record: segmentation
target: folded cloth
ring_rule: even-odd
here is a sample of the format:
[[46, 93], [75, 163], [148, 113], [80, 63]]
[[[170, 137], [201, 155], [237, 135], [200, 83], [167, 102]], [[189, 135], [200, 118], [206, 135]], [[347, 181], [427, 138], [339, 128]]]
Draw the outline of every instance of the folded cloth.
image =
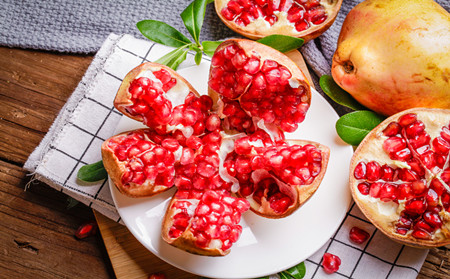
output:
[[[106, 40], [96, 55], [84, 76], [42, 141], [26, 162], [25, 169], [33, 173], [35, 178], [42, 181], [93, 208], [116, 221], [121, 221], [112, 198], [107, 180], [94, 183], [84, 183], [76, 179], [76, 174], [81, 166], [101, 160], [100, 146], [104, 140], [113, 135], [122, 115], [113, 106], [113, 100], [123, 78], [131, 69], [145, 61], [153, 61], [173, 49], [145, 40], [137, 39], [129, 35], [118, 36], [112, 33]], [[322, 248], [305, 261], [307, 273], [305, 278], [321, 278], [326, 276], [320, 264], [323, 253], [328, 252], [341, 257], [342, 263], [337, 276], [352, 278], [415, 278], [420, 270], [429, 250], [414, 249], [389, 240], [369, 222], [365, 218], [354, 203], [350, 208], [338, 230]], [[354, 244], [348, 240], [349, 231], [354, 225], [363, 228], [371, 234], [371, 238], [364, 244]], [[189, 53], [186, 61], [181, 64], [180, 68], [194, 66], [193, 53]]]

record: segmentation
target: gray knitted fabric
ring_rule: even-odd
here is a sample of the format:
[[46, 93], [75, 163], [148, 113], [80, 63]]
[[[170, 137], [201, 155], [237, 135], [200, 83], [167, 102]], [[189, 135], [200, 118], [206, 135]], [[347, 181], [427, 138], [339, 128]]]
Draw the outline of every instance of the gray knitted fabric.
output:
[[[143, 38], [136, 26], [137, 22], [146, 19], [151, 19], [164, 21], [189, 36], [179, 15], [193, 0], [141, 0], [137, 1], [121, 0], [0, 0], [0, 45], [27, 48], [79, 53], [92, 53], [97, 51], [110, 33], [124, 34], [131, 34], [139, 38]], [[201, 37], [202, 40], [218, 40], [226, 37], [235, 36], [234, 32], [227, 28], [215, 14], [214, 5], [208, 5]]]
[[[77, 53], [92, 53], [97, 51], [110, 33], [123, 34], [131, 34], [138, 38], [144, 38], [136, 27], [136, 23], [145, 19], [151, 19], [164, 21], [190, 37], [179, 15], [193, 0], [143, 0], [137, 1], [113, 0], [0, 0], [0, 45], [25, 48], [38, 49]], [[301, 49], [302, 53], [311, 69], [316, 88], [320, 91], [317, 81], [319, 76], [330, 73], [332, 56], [335, 50], [338, 36], [345, 17], [352, 8], [363, 0], [344, 0], [341, 9], [335, 22], [327, 31], [318, 38], [306, 44]], [[215, 12], [213, 3], [207, 6], [205, 19], [201, 35], [201, 40], [218, 40], [237, 35], [222, 23]], [[448, 11], [450, 10], [450, 0], [435, 0]], [[337, 112], [341, 115], [349, 111], [346, 108], [333, 104]]]

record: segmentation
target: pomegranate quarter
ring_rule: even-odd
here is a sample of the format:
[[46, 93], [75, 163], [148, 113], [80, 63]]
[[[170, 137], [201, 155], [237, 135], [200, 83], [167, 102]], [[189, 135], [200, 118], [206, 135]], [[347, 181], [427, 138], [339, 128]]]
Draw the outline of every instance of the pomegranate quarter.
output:
[[[236, 72], [232, 88], [228, 77], [224, 78], [233, 90], [225, 92], [219, 84], [218, 88], [222, 95], [199, 95], [187, 81], [168, 67], [150, 62], [145, 63], [132, 70], [124, 79], [114, 101], [114, 106], [127, 117], [140, 121], [148, 127], [118, 134], [106, 140], [102, 146], [103, 163], [112, 181], [121, 193], [131, 197], [149, 197], [172, 188], [177, 188], [163, 217], [161, 235], [167, 243], [191, 253], [210, 256], [222, 256], [228, 254], [232, 246], [239, 238], [243, 230], [240, 224], [242, 215], [250, 209], [257, 214], [269, 218], [280, 218], [290, 215], [310, 198], [320, 185], [327, 167], [329, 156], [329, 148], [315, 142], [300, 140], [286, 140], [280, 127], [286, 130], [293, 128], [302, 121], [310, 103], [310, 88], [301, 71], [293, 66], [293, 62], [278, 52], [264, 52], [259, 43], [232, 40], [224, 43], [225, 48], [220, 48], [213, 58], [211, 73], [218, 70]], [[258, 74], [263, 80], [276, 79], [269, 91], [260, 91], [265, 96], [246, 98], [250, 85]], [[276, 100], [278, 93], [285, 110], [291, 110], [283, 116], [266, 117], [270, 109], [262, 104]], [[246, 62], [238, 68], [228, 68], [227, 63], [218, 64], [216, 59], [224, 59], [223, 53], [234, 51], [233, 66]], [[255, 51], [248, 58], [244, 51], [249, 47], [261, 54], [257, 60]], [[210, 86], [215, 87], [219, 77], [210, 75]], [[243, 78], [236, 76], [245, 70], [245, 80], [249, 79], [249, 83], [243, 83]], [[258, 109], [251, 111], [249, 103]], [[266, 74], [272, 70], [277, 73]], [[264, 66], [268, 60], [270, 65]]]
[[350, 169], [350, 185], [353, 197], [359, 207], [369, 220], [386, 235], [392, 239], [411, 246], [422, 247], [436, 247], [450, 244], [450, 110], [437, 109], [415, 108], [398, 113], [388, 118], [370, 132], [357, 148], [352, 159]]
[[225, 125], [227, 129], [243, 132], [253, 132], [259, 127], [276, 126], [287, 132], [293, 132], [304, 119], [310, 105], [311, 95], [310, 86], [305, 76], [296, 64], [285, 55], [268, 46], [248, 40], [233, 39], [226, 41], [218, 46], [212, 58], [209, 80], [209, 95], [216, 101], [220, 115], [225, 118]]
[[274, 34], [279, 34], [302, 38], [306, 41], [316, 38], [328, 29], [334, 21], [342, 4], [342, 0], [215, 0], [215, 9], [220, 19], [231, 29], [250, 39], [257, 39]]

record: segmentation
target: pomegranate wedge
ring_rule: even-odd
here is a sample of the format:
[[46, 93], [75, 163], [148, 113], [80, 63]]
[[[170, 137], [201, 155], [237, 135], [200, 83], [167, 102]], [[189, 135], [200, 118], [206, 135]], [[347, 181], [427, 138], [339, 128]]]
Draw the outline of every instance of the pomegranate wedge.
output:
[[311, 93], [310, 86], [305, 76], [298, 66], [288, 57], [270, 47], [248, 40], [235, 39], [226, 41], [218, 46], [212, 58], [209, 79], [209, 94], [216, 102], [221, 116], [225, 118], [225, 128], [231, 130], [250, 133], [263, 126], [276, 126], [287, 132], [293, 132], [298, 128], [298, 124], [302, 122], [310, 105]]
[[384, 233], [391, 238], [408, 245], [423, 247], [435, 247], [450, 244], [450, 110], [417, 108], [398, 113], [388, 118], [367, 135], [355, 152], [351, 162], [350, 173], [350, 185], [354, 199], [368, 219]]

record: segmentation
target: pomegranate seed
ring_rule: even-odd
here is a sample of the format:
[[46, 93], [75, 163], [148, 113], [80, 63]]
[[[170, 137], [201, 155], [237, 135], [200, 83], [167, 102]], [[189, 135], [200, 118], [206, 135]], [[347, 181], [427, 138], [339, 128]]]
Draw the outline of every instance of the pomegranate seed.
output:
[[370, 186], [369, 195], [375, 198], [377, 198], [379, 197], [379, 193], [383, 184], [384, 183], [375, 182], [377, 183], [372, 183]]
[[78, 239], [83, 239], [96, 234], [96, 232], [98, 227], [97, 223], [93, 220], [89, 221], [88, 221], [79, 226], [76, 232], [75, 233], [75, 237]]
[[423, 217], [425, 222], [434, 228], [440, 228], [442, 225], [442, 221], [438, 213], [428, 211], [424, 213]]
[[370, 190], [369, 184], [365, 182], [361, 183], [359, 183], [357, 187], [361, 194], [366, 195], [368, 195]]
[[399, 118], [398, 122], [401, 126], [405, 127], [411, 124], [416, 121], [417, 121], [417, 115], [413, 113], [409, 113], [404, 115], [403, 115]]
[[326, 273], [331, 274], [339, 270], [339, 267], [341, 263], [341, 261], [339, 257], [330, 253], [325, 253], [323, 257], [322, 265]]
[[415, 230], [412, 232], [412, 236], [415, 238], [420, 239], [427, 240], [431, 239], [431, 237], [430, 233], [427, 232], [422, 230]]
[[420, 198], [413, 198], [415, 199], [408, 200], [405, 204], [405, 210], [408, 212], [412, 214], [417, 214], [419, 215], [425, 212], [427, 206], [425, 200], [424, 200]]
[[358, 227], [352, 227], [349, 233], [349, 236], [350, 240], [354, 242], [354, 243], [361, 244], [365, 242], [370, 236], [370, 234], [366, 231]]
[[285, 195], [280, 192], [279, 192], [274, 195], [272, 195], [269, 199], [270, 206], [274, 211], [278, 213], [282, 213], [286, 211], [293, 202], [289, 197]]
[[379, 179], [381, 176], [381, 166], [375, 161], [370, 161], [372, 162], [368, 162], [366, 166], [366, 176], [367, 180], [371, 181], [375, 181]]
[[166, 276], [162, 273], [154, 273], [150, 275], [149, 275], [148, 279], [166, 279]]
[[383, 134], [388, 137], [392, 137], [398, 135], [400, 132], [402, 128], [401, 127], [397, 122], [392, 122], [387, 125], [387, 127], [383, 130]]

